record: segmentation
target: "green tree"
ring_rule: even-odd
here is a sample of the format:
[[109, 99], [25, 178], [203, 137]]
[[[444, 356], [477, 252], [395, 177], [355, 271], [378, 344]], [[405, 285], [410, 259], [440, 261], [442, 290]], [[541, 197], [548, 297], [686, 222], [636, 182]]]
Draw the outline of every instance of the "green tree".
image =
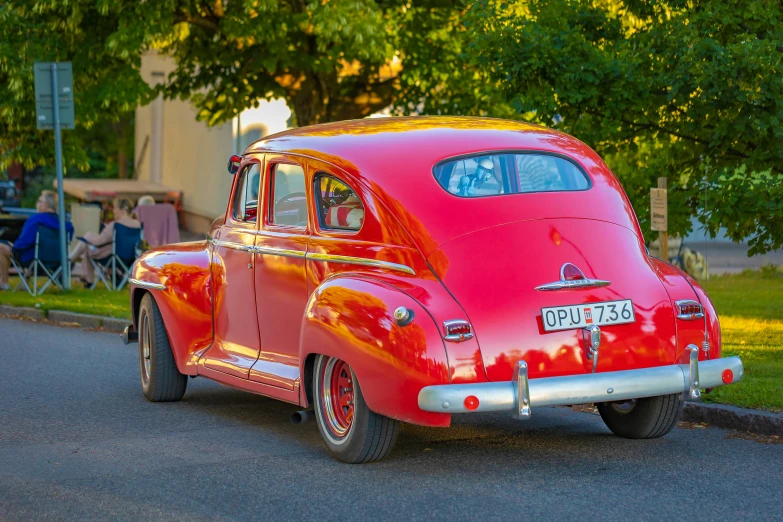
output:
[[410, 110], [423, 101], [432, 84], [430, 78], [453, 73], [453, 58], [459, 54], [459, 39], [448, 30], [461, 28], [459, 21], [466, 4], [465, 0], [424, 0], [413, 3], [406, 0], [344, 0], [190, 1], [164, 0], [155, 3], [156, 19], [175, 29], [175, 35], [160, 43], [159, 50], [176, 58], [177, 67], [167, 87], [168, 95], [190, 98], [200, 110], [200, 118], [214, 124], [233, 118], [242, 109], [252, 106], [260, 99], [279, 97], [288, 101], [298, 126], [364, 117], [396, 103], [399, 107], [410, 102]]
[[647, 227], [648, 191], [659, 175], [669, 178], [675, 233], [685, 233], [691, 226], [686, 217], [698, 209], [698, 218], [713, 234], [722, 225], [736, 241], [750, 235], [751, 254], [783, 246], [783, 36], [783, 9], [779, 0], [639, 0], [617, 1], [569, 0], [532, 0], [528, 2], [482, 1], [473, 6], [464, 22], [472, 29], [467, 61], [490, 76], [492, 90], [502, 90], [502, 100], [519, 114], [578, 136], [610, 160], [628, 190], [643, 222]]
[[[38, 61], [69, 61], [73, 63], [77, 129], [63, 132], [63, 153], [66, 166], [86, 171], [92, 166], [106, 172], [121, 173], [126, 168], [129, 146], [128, 127], [137, 104], [148, 100], [153, 93], [138, 73], [141, 50], [145, 44], [145, 36], [141, 33], [132, 45], [129, 38], [121, 48], [113, 44], [114, 34], [124, 22], [110, 1], [77, 1], [38, 0], [5, 2], [0, 9], [0, 82], [4, 87], [0, 92], [0, 170], [18, 161], [28, 168], [54, 163], [52, 132], [36, 130], [33, 64]], [[102, 164], [112, 162], [108, 167]]]
[[[35, 130], [33, 84], [33, 63], [37, 61], [73, 61], [77, 130], [64, 134], [64, 156], [67, 164], [86, 169], [89, 163], [81, 131], [104, 123], [117, 124], [139, 104], [148, 102], [161, 91], [165, 96], [190, 99], [199, 111], [199, 118], [212, 125], [230, 120], [240, 111], [258, 104], [258, 100], [282, 97], [289, 103], [298, 125], [364, 117], [396, 102], [399, 110], [415, 110], [435, 83], [430, 79], [452, 75], [460, 50], [456, 33], [465, 0], [423, 0], [414, 4], [404, 0], [154, 0], [12, 0], [0, 6], [0, 82], [10, 87], [0, 93], [0, 167], [19, 161], [30, 167], [51, 158], [51, 134]], [[139, 73], [143, 53], [153, 50], [172, 57], [177, 67], [164, 84], [154, 89], [145, 83]]]

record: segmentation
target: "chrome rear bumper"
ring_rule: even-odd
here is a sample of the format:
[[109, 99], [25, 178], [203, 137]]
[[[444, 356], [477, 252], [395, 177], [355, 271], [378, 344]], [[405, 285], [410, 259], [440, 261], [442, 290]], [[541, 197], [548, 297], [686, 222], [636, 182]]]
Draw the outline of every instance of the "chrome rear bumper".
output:
[[120, 335], [123, 344], [128, 345], [129, 343], [133, 343], [138, 342], [138, 333], [134, 328], [133, 324], [129, 324]]
[[[611, 372], [531, 379], [527, 379], [527, 367], [524, 361], [517, 363], [513, 381], [426, 386], [419, 392], [418, 405], [424, 411], [447, 413], [457, 413], [511, 411], [515, 417], [524, 419], [530, 416], [532, 407], [582, 404], [625, 400], [680, 393], [684, 400], [698, 400], [701, 388], [711, 388], [740, 381], [743, 376], [743, 366], [739, 357], [730, 357], [698, 362], [698, 347], [691, 344], [688, 348], [689, 362], [684, 364]], [[467, 401], [470, 408], [465, 405], [468, 397], [476, 398]]]

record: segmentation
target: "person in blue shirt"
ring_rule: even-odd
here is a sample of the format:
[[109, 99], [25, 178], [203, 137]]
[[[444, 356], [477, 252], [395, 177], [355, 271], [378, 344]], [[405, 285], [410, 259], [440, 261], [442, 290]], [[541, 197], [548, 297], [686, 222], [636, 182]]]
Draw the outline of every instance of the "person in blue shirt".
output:
[[[12, 255], [24, 265], [33, 260], [35, 253], [35, 247], [36, 235], [38, 226], [42, 225], [54, 230], [59, 230], [59, 219], [56, 212], [57, 206], [57, 198], [55, 193], [49, 190], [43, 190], [36, 204], [37, 214], [32, 215], [26, 220], [19, 237], [15, 243], [0, 241], [0, 290], [6, 290], [10, 288], [8, 282], [10, 268], [11, 264], [10, 260]], [[72, 237], [74, 230], [73, 225], [66, 220], [66, 229], [67, 237]]]

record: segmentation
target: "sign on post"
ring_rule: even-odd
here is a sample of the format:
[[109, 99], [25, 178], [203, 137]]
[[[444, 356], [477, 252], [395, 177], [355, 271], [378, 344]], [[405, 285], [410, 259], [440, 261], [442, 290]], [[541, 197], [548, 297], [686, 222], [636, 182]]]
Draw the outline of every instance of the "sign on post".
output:
[[37, 129], [54, 129], [55, 139], [55, 156], [58, 199], [58, 207], [60, 250], [60, 255], [62, 274], [62, 288], [70, 290], [70, 265], [68, 261], [67, 252], [63, 182], [61, 128], [74, 129], [74, 116], [72, 74], [72, 68], [71, 63], [38, 62], [34, 63]]
[[667, 199], [667, 177], [658, 177], [658, 188], [651, 189], [651, 230], [659, 232], [659, 258], [665, 261], [669, 262], [668, 249], [668, 222]]
[[654, 231], [667, 231], [667, 189], [653, 188], [651, 190], [651, 202], [650, 206], [651, 212], [651, 229]]
[[57, 76], [60, 127], [66, 129], [74, 129], [74, 105], [72, 79], [72, 67], [70, 62], [60, 63], [39, 62], [34, 64], [35, 79], [36, 113], [37, 129], [42, 130], [54, 130], [54, 100], [52, 94], [52, 66], [56, 66]]

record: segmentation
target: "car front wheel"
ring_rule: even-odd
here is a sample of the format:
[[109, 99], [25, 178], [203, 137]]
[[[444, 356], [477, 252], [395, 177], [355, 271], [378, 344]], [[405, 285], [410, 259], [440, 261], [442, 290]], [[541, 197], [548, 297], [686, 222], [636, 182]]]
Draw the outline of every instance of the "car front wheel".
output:
[[337, 358], [319, 355], [316, 360], [313, 375], [313, 388], [315, 416], [319, 430], [330, 454], [340, 461], [348, 463], [364, 463], [380, 460], [390, 452], [396, 440], [399, 430], [399, 421], [373, 413], [365, 403], [358, 380], [348, 363]]
[[179, 401], [183, 396], [187, 385], [187, 376], [180, 373], [177, 368], [163, 320], [158, 307], [152, 295], [148, 293], [142, 298], [138, 320], [138, 338], [140, 373], [143, 395], [152, 402]]
[[596, 404], [599, 412], [607, 427], [617, 436], [632, 439], [645, 439], [661, 437], [671, 431], [678, 421], [683, 405], [679, 394]]

